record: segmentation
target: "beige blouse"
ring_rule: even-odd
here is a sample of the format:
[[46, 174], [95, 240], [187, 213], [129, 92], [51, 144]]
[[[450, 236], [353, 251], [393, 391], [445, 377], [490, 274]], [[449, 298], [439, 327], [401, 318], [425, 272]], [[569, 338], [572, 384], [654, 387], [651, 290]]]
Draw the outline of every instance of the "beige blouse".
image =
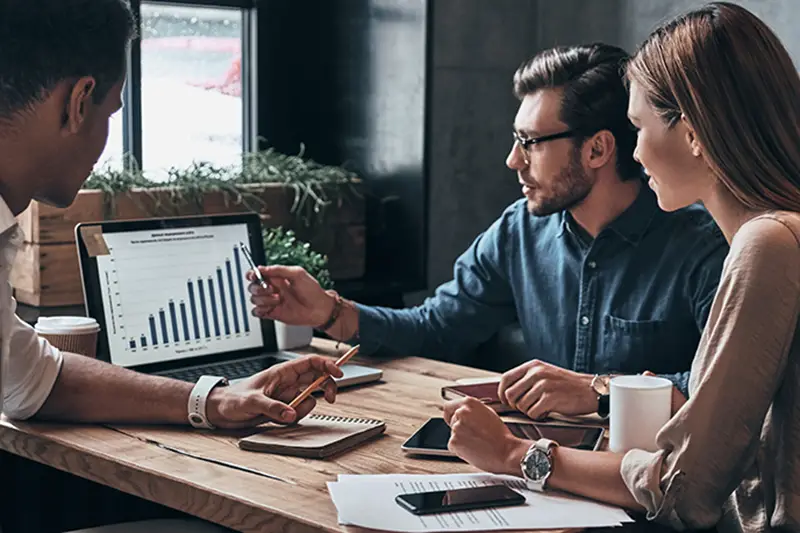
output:
[[800, 302], [800, 213], [776, 212], [754, 218], [743, 225], [733, 238], [717, 293], [691, 370], [690, 399], [658, 434], [659, 453], [632, 450], [625, 455], [620, 472], [637, 501], [647, 509], [649, 517], [679, 529], [717, 526], [719, 532], [759, 531], [800, 531], [800, 335], [796, 335]]

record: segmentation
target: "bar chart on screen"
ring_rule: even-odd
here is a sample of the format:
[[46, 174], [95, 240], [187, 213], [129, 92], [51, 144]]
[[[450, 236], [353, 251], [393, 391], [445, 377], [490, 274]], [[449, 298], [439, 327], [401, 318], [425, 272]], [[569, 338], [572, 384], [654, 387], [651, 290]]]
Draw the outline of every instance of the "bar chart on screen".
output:
[[260, 320], [252, 316], [245, 278], [247, 264], [238, 243], [249, 241], [246, 224], [239, 225], [114, 233], [104, 235], [110, 254], [98, 257], [98, 266], [103, 292], [106, 328], [111, 362], [125, 366], [165, 361], [195, 356], [259, 347], [263, 343]]

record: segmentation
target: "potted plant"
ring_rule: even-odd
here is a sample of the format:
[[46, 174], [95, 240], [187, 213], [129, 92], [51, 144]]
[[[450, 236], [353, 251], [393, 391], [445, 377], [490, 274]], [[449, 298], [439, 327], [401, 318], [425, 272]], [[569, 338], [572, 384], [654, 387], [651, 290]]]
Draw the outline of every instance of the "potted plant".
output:
[[97, 168], [69, 208], [60, 209], [35, 201], [17, 219], [25, 234], [25, 245], [11, 274], [11, 282], [19, 302], [42, 307], [83, 304], [83, 297], [73, 228], [79, 222], [252, 212], [260, 213], [265, 227], [282, 227], [296, 231], [299, 238], [312, 244], [315, 250], [328, 257], [327, 268], [335, 280], [361, 279], [365, 269], [365, 236], [366, 232], [364, 186], [356, 174], [342, 167], [319, 164], [305, 157], [302, 151], [297, 155], [288, 155], [270, 148], [243, 155], [241, 164], [225, 167], [202, 161], [170, 169], [165, 181], [155, 181], [128, 156], [122, 168], [106, 166]]
[[[316, 279], [323, 289], [331, 289], [333, 284], [328, 267], [328, 260], [327, 256], [314, 251], [309, 243], [300, 241], [292, 230], [286, 230], [282, 227], [266, 228], [263, 233], [264, 247], [267, 265], [299, 266], [305, 269], [310, 275]], [[309, 326], [297, 326], [275, 321], [275, 326], [277, 343], [279, 350], [286, 350], [306, 346], [310, 343], [313, 337], [313, 328]]]

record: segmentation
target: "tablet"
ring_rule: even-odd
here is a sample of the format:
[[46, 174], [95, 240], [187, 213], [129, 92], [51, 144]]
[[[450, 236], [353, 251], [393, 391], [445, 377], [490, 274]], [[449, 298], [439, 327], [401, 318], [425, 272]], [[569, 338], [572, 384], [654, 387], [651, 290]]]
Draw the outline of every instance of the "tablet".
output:
[[[511, 433], [520, 438], [531, 440], [545, 438], [556, 441], [559, 445], [578, 449], [591, 450], [597, 450], [601, 446], [604, 428], [597, 426], [572, 426], [556, 424], [532, 422], [505, 422]], [[400, 447], [404, 452], [409, 454], [456, 457], [447, 447], [450, 436], [450, 429], [442, 418], [430, 418]]]

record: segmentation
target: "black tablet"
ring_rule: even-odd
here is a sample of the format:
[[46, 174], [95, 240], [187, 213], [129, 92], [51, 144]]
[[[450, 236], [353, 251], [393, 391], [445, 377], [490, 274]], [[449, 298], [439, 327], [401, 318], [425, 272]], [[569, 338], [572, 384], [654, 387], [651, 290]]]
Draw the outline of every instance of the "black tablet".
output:
[[[532, 422], [505, 422], [505, 424], [515, 436], [523, 439], [534, 440], [545, 438], [558, 442], [562, 446], [587, 450], [596, 450], [601, 446], [604, 428], [597, 426], [582, 426]], [[455, 457], [453, 453], [448, 450], [447, 446], [450, 436], [450, 429], [442, 418], [431, 418], [421, 427], [403, 444], [401, 449], [409, 454]]]

